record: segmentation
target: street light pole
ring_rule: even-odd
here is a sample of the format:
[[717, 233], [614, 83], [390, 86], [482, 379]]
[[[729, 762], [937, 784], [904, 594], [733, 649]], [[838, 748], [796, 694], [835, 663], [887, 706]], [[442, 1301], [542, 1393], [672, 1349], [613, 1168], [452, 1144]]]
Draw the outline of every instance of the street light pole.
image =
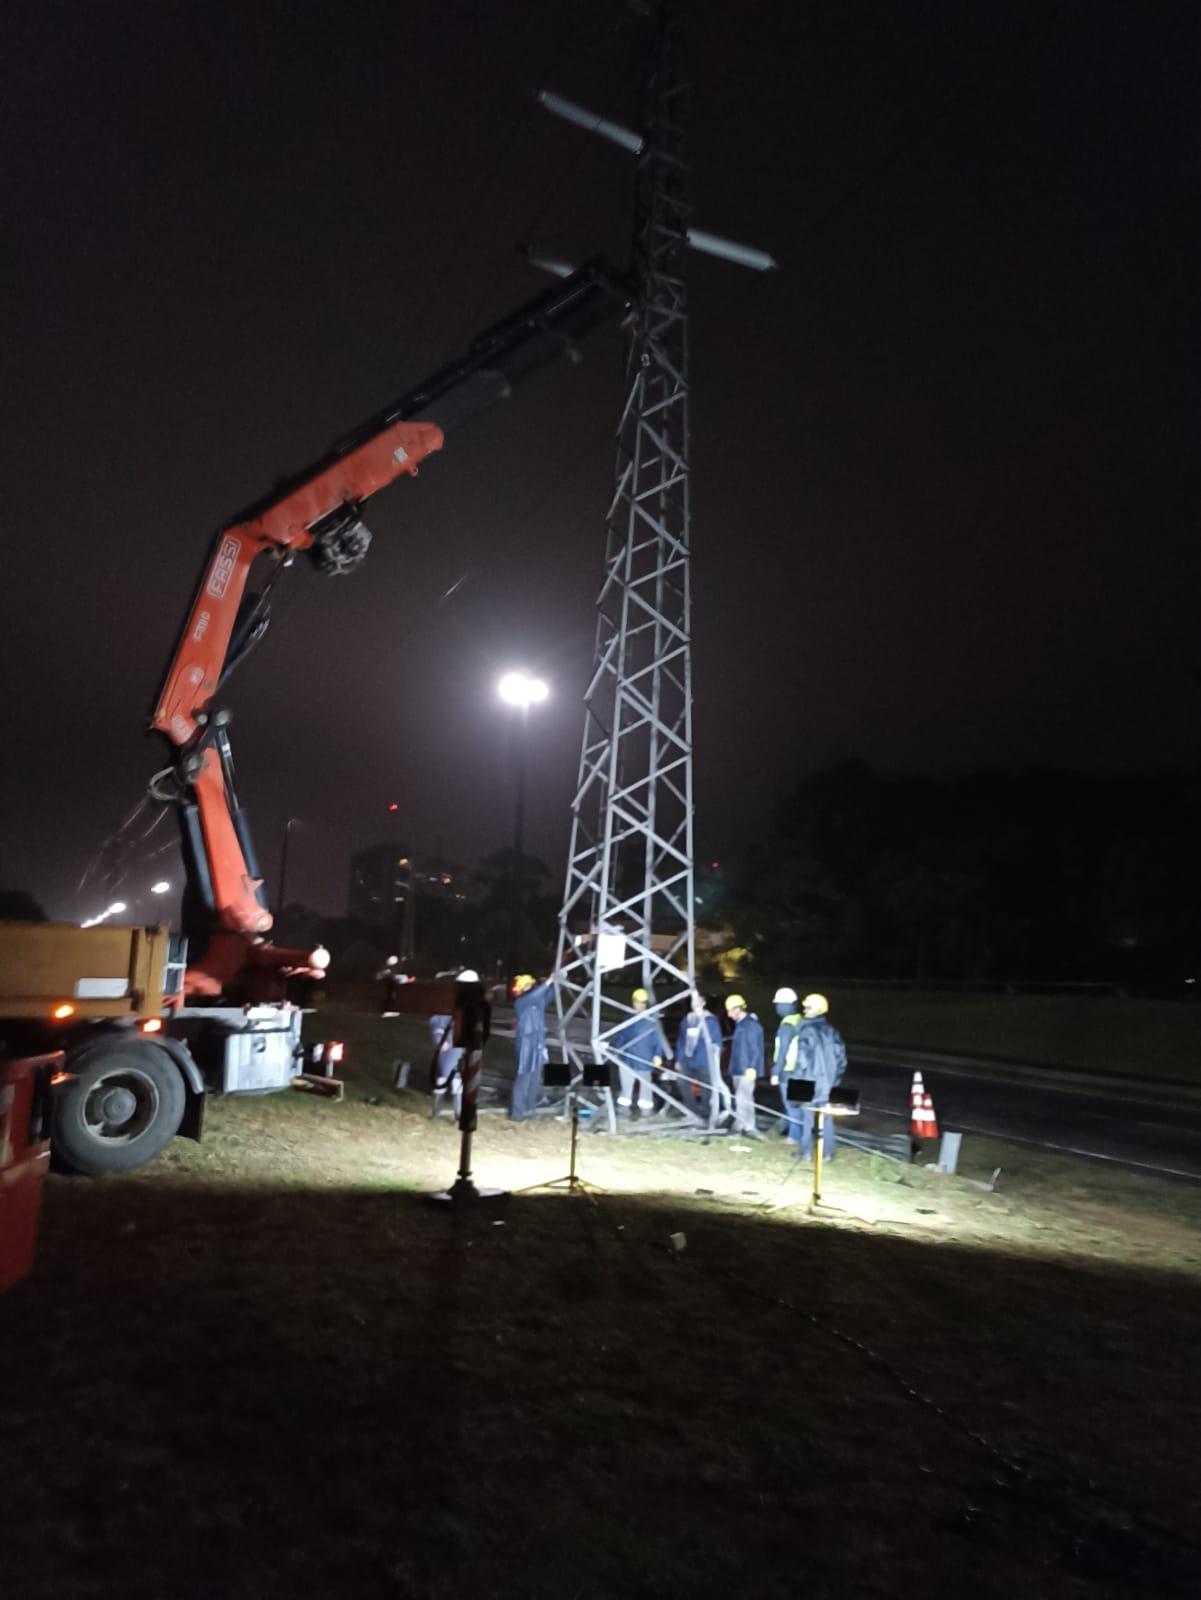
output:
[[521, 882], [523, 847], [526, 749], [529, 715], [529, 704], [521, 704], [516, 736], [515, 804], [510, 942], [507, 976], [511, 987], [517, 974], [520, 948], [520, 931], [522, 892]]
[[504, 675], [498, 685], [498, 692], [502, 700], [520, 711], [520, 722], [515, 732], [516, 748], [514, 839], [512, 869], [510, 934], [507, 976], [510, 987], [516, 975], [520, 949], [520, 927], [522, 904], [521, 879], [524, 838], [525, 776], [527, 738], [530, 706], [545, 700], [550, 692], [546, 681], [533, 677], [526, 671], [515, 671]]
[[289, 817], [284, 826], [281, 846], [276, 908], [276, 917], [281, 916], [286, 903], [285, 899], [290, 837], [292, 828], [298, 819], [294, 817]]

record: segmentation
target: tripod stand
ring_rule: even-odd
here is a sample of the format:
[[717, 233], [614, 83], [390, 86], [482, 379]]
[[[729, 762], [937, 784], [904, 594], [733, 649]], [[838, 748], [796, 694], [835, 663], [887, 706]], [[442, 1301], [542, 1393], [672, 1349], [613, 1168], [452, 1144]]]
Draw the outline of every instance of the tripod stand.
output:
[[570, 1133], [569, 1169], [566, 1174], [555, 1179], [542, 1182], [513, 1192], [521, 1194], [543, 1189], [562, 1189], [569, 1194], [582, 1194], [595, 1205], [594, 1194], [608, 1192], [601, 1187], [580, 1178], [577, 1171], [580, 1089], [585, 1075], [579, 1074], [572, 1078], [568, 1086]]

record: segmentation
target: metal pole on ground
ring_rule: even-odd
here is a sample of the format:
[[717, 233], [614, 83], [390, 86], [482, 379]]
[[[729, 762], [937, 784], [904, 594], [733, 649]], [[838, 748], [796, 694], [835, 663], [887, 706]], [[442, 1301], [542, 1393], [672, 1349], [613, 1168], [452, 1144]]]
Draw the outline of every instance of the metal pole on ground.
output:
[[464, 1050], [461, 1067], [462, 1089], [459, 1118], [460, 1148], [458, 1174], [450, 1189], [429, 1196], [433, 1202], [452, 1205], [471, 1205], [480, 1201], [507, 1198], [507, 1192], [499, 1189], [477, 1188], [473, 1180], [472, 1163], [472, 1142], [478, 1123], [478, 1101], [483, 1065], [483, 1053], [489, 1030], [489, 1008], [481, 982], [459, 982], [456, 987], [456, 1041]]
[[860, 1115], [860, 1099], [858, 1089], [840, 1085], [831, 1089], [828, 1103], [812, 1107], [815, 1118], [815, 1135], [812, 1202], [810, 1209], [815, 1211], [821, 1200], [825, 1121], [827, 1116], [835, 1117], [836, 1124], [839, 1118]]
[[568, 1091], [570, 1128], [569, 1169], [566, 1175], [521, 1189], [514, 1193], [528, 1193], [543, 1189], [563, 1189], [570, 1194], [581, 1194], [592, 1201], [595, 1194], [606, 1192], [602, 1187], [580, 1178], [577, 1170], [578, 1154], [580, 1091], [584, 1085], [602, 1090], [611, 1106], [612, 1098], [608, 1066], [589, 1065], [579, 1072], [574, 1071], [571, 1062], [546, 1063], [544, 1067], [544, 1083], [549, 1087], [566, 1087]]

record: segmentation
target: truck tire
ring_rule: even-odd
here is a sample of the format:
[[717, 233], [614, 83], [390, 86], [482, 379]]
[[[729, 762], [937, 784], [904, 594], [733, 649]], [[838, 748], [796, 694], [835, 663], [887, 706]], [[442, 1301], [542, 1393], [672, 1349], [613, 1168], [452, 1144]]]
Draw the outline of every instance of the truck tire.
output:
[[162, 1151], [180, 1129], [187, 1095], [179, 1070], [168, 1054], [149, 1042], [136, 1039], [115, 1039], [88, 1045], [65, 1062], [72, 1080], [56, 1089], [51, 1140], [53, 1153], [71, 1170], [87, 1176], [128, 1172], [140, 1167]]

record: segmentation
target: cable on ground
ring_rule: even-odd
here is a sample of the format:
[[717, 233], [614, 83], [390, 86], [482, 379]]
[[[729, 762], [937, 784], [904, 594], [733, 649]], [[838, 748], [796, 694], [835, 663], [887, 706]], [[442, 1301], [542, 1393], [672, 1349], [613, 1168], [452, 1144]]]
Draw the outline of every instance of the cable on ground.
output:
[[[1192, 1594], [1195, 1571], [1184, 1572], [1181, 1557], [1201, 1558], [1201, 1545], [1179, 1531], [1125, 1505], [1090, 1480], [1082, 1482], [1036, 1469], [1001, 1447], [947, 1405], [917, 1386], [889, 1359], [857, 1336], [773, 1293], [720, 1268], [701, 1265], [681, 1250], [654, 1240], [650, 1248], [702, 1276], [722, 1279], [743, 1295], [785, 1311], [826, 1338], [849, 1349], [886, 1377], [907, 1401], [937, 1417], [942, 1424], [980, 1450], [1010, 1481], [998, 1480], [998, 1486], [1030, 1498], [1037, 1496], [1033, 1509], [1045, 1511], [1051, 1500], [1065, 1519], [1085, 1524], [1095, 1537], [1100, 1532], [1118, 1535], [1127, 1545], [1126, 1555], [1149, 1557], [1157, 1566], [1158, 1593]], [[624, 1224], [616, 1225], [610, 1216], [607, 1221], [614, 1237], [624, 1244], [628, 1237]], [[616, 1203], [607, 1195], [595, 1204], [601, 1216]], [[1080, 1537], [1073, 1539], [1073, 1552], [1081, 1556]]]

